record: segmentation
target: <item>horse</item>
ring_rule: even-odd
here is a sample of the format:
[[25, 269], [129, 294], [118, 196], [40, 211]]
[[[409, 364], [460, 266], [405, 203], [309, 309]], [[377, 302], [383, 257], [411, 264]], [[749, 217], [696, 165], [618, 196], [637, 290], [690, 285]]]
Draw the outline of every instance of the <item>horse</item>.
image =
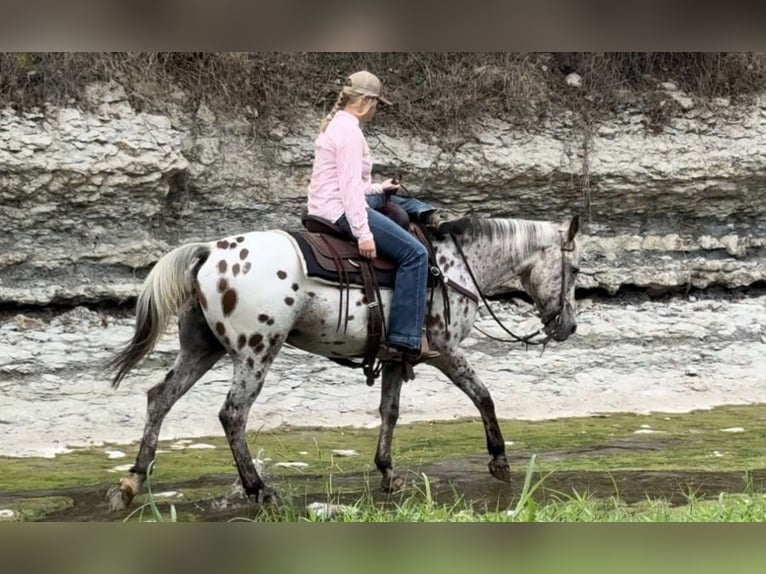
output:
[[[246, 441], [246, 425], [250, 409], [260, 393], [268, 370], [284, 344], [338, 361], [364, 356], [369, 308], [361, 289], [351, 289], [345, 306], [354, 310], [343, 329], [339, 328], [339, 287], [306, 275], [303, 258], [294, 238], [283, 230], [265, 230], [181, 245], [160, 258], [147, 276], [137, 297], [134, 333], [131, 340], [109, 361], [113, 388], [151, 351], [173, 316], [178, 316], [179, 354], [163, 381], [148, 390], [146, 421], [135, 464], [109, 493], [111, 509], [125, 509], [141, 490], [155, 456], [162, 421], [176, 401], [228, 352], [233, 364], [233, 379], [218, 415], [238, 470], [240, 483], [248, 499], [261, 503], [274, 496], [257, 472]], [[575, 291], [579, 254], [579, 216], [560, 222], [468, 217], [456, 222], [460, 232], [445, 232], [432, 237], [433, 255], [448, 288], [434, 290], [425, 323], [431, 346], [441, 355], [429, 362], [470, 398], [479, 411], [484, 427], [491, 476], [510, 482], [510, 469], [492, 397], [458, 344], [471, 332], [478, 310], [478, 296], [517, 277], [534, 304], [547, 340], [563, 341], [576, 332]], [[398, 418], [403, 372], [400, 364], [382, 363], [380, 410], [381, 422], [374, 463], [382, 475], [381, 488], [391, 492], [403, 489], [406, 482], [394, 472], [390, 447]], [[380, 288], [381, 301], [386, 318], [392, 291]]]

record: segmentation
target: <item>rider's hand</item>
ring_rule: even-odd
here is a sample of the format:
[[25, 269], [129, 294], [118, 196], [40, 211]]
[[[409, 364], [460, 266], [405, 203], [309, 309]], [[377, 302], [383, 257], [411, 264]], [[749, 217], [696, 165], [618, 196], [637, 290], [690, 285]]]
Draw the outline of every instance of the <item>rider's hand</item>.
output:
[[359, 251], [362, 256], [367, 258], [372, 259], [376, 257], [376, 247], [375, 243], [373, 239], [369, 239], [358, 243], [358, 247]]
[[382, 190], [388, 192], [397, 193], [400, 189], [400, 184], [396, 179], [390, 178], [382, 182]]

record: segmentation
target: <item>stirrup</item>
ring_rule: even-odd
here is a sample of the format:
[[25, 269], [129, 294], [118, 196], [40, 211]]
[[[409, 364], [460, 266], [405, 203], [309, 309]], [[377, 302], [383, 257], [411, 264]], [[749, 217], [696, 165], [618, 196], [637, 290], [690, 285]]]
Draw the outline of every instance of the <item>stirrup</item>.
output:
[[419, 352], [415, 351], [402, 351], [388, 345], [381, 345], [377, 358], [382, 362], [405, 363], [410, 365], [414, 365], [438, 358], [441, 354], [428, 348], [423, 349]]

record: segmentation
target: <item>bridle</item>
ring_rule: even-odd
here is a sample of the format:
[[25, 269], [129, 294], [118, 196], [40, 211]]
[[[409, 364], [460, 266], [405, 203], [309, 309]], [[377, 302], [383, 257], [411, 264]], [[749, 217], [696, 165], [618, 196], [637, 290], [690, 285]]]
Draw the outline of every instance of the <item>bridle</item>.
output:
[[543, 350], [552, 337], [546, 334], [542, 339], [532, 340], [535, 336], [539, 335], [550, 323], [559, 319], [565, 305], [567, 305], [566, 261], [565, 253], [574, 251], [575, 247], [573, 239], [567, 242], [562, 239], [560, 247], [561, 257], [561, 287], [559, 295], [559, 307], [557, 311], [541, 317], [543, 328], [525, 336], [519, 336], [506, 327], [493, 311], [482, 291], [458, 240], [454, 233], [449, 233], [474, 285], [482, 301], [493, 319], [512, 339], [505, 339], [491, 335], [474, 324], [475, 329], [490, 339], [504, 343], [521, 343], [526, 346], [535, 345], [543, 345]]
[[549, 314], [541, 316], [541, 320], [546, 328], [550, 323], [559, 319], [564, 308], [568, 303], [566, 294], [568, 286], [566, 280], [567, 276], [566, 269], [567, 260], [564, 254], [567, 252], [573, 252], [575, 249], [574, 240], [567, 242], [562, 239], [560, 247], [561, 257], [561, 286], [559, 296], [559, 306], [557, 311]]

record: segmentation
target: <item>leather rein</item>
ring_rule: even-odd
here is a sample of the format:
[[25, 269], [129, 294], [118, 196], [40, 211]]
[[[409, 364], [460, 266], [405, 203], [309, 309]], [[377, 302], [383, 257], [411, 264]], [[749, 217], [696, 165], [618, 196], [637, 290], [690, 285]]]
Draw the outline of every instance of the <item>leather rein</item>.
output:
[[[538, 329], [529, 335], [519, 336], [506, 327], [491, 308], [477, 281], [462, 247], [455, 234], [451, 232], [449, 234], [452, 239], [474, 285], [482, 301], [493, 319], [512, 339], [505, 339], [491, 335], [474, 324], [474, 328], [485, 336], [493, 340], [504, 343], [521, 343], [526, 346], [535, 345], [540, 345], [544, 348], [551, 339], [551, 335], [547, 335], [541, 340], [531, 340], [541, 333], [543, 329]], [[574, 251], [574, 245], [567, 246], [562, 243], [560, 248], [562, 253], [561, 262], [561, 287], [559, 295], [559, 310], [546, 317], [541, 317], [544, 328], [559, 318], [566, 302], [566, 260], [563, 253]]]

